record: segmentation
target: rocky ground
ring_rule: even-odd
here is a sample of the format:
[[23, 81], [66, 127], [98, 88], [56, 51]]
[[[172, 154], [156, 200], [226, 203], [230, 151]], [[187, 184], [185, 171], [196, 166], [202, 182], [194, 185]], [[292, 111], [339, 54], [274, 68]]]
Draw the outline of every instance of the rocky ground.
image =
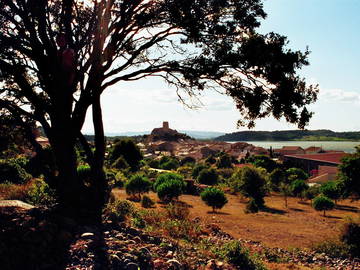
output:
[[[9, 207], [0, 207], [0, 261], [1, 269], [75, 269], [126, 269], [131, 270], [146, 269], [236, 269], [236, 268], [216, 258], [211, 252], [190, 243], [180, 243], [161, 236], [152, 235], [141, 230], [129, 226], [124, 223], [116, 223], [108, 221], [104, 224], [96, 226], [85, 226], [76, 224], [73, 220], [45, 210], [37, 209], [22, 209]], [[304, 265], [311, 269], [360, 269], [360, 261], [356, 260], [332, 258], [322, 254], [297, 250], [291, 251], [275, 248], [267, 248], [260, 243], [247, 240], [239, 240], [257, 254], [265, 261], [279, 263], [287, 263], [293, 265]], [[207, 233], [202, 236], [202, 241], [210, 246], [221, 246], [225, 241], [233, 240], [231, 236], [223, 232], [216, 225], [210, 224], [207, 227]]]

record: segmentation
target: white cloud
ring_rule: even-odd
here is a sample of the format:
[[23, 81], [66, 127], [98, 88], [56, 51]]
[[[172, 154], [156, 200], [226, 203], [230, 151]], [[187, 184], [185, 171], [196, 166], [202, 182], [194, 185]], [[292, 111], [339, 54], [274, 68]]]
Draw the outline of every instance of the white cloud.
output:
[[320, 90], [319, 99], [321, 101], [333, 102], [352, 103], [359, 104], [360, 106], [360, 93], [353, 91], [346, 91], [342, 89], [322, 89]]

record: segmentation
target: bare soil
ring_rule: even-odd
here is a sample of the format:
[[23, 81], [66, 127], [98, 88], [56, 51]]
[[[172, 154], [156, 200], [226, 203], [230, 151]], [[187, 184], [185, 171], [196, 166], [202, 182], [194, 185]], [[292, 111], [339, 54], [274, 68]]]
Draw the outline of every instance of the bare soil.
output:
[[[360, 209], [360, 201], [352, 202], [345, 200], [338, 202], [336, 209], [326, 212], [326, 217], [324, 217], [322, 212], [315, 211], [311, 206], [310, 201], [300, 203], [298, 198], [288, 198], [288, 208], [285, 207], [283, 197], [277, 194], [273, 194], [265, 199], [266, 210], [254, 214], [245, 214], [244, 211], [247, 200], [235, 195], [227, 195], [229, 202], [220, 211], [213, 213], [210, 207], [206, 206], [199, 196], [183, 195], [178, 200], [187, 203], [190, 207], [190, 217], [193, 218], [199, 217], [204, 223], [215, 223], [223, 230], [236, 238], [246, 239], [261, 242], [265, 245], [270, 247], [289, 248], [307, 248], [314, 244], [330, 238], [335, 238], [339, 233], [342, 223], [349, 217], [359, 217]], [[127, 196], [124, 190], [117, 189], [113, 191], [116, 196], [121, 199], [125, 199]], [[163, 206], [159, 201], [155, 193], [148, 194], [153, 200], [157, 202], [155, 207], [161, 209]]]

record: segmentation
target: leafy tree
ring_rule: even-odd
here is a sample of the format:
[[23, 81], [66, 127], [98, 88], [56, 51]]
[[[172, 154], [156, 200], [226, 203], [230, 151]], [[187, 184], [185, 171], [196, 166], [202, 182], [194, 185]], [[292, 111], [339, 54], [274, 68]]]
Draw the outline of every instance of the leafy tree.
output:
[[313, 199], [314, 198], [320, 194], [320, 190], [318, 186], [310, 186], [305, 192], [305, 198], [312, 201]]
[[157, 186], [156, 191], [158, 195], [159, 199], [165, 202], [171, 202], [174, 198], [178, 198], [184, 191], [185, 187], [185, 183], [182, 181], [174, 179], [170, 179]]
[[158, 187], [159, 186], [165, 182], [168, 181], [173, 180], [177, 180], [181, 182], [183, 182], [183, 178], [180, 174], [174, 173], [170, 172], [172, 173], [164, 173], [159, 175], [156, 180], [153, 186], [153, 188], [156, 192]]
[[260, 210], [259, 209], [254, 199], [250, 199], [248, 203], [246, 204], [245, 213], [256, 213]]
[[129, 168], [129, 164], [128, 163], [123, 156], [121, 156], [115, 160], [112, 164], [111, 167], [112, 167], [119, 170], [125, 169]]
[[339, 180], [341, 184], [343, 187], [343, 191], [345, 196], [353, 196], [358, 199], [360, 198], [360, 153], [358, 148], [357, 147], [357, 152], [355, 154], [349, 155], [343, 158], [342, 162], [339, 166]]
[[0, 160], [0, 183], [9, 182], [16, 184], [22, 184], [30, 180], [31, 176], [13, 159], [8, 159], [10, 160]]
[[[260, 23], [266, 16], [261, 0], [223, 1], [189, 0], [185, 1], [169, 0], [106, 0], [102, 1], [58, 0], [39, 1], [3, 0], [0, 4], [0, 76], [1, 94], [0, 109], [12, 115], [18, 125], [23, 127], [30, 134], [30, 123], [39, 122], [50, 141], [58, 171], [53, 182], [59, 197], [60, 208], [77, 218], [80, 210], [100, 220], [102, 209], [108, 198], [109, 191], [103, 168], [106, 148], [100, 99], [102, 93], [117, 83], [133, 81], [155, 75], [178, 88], [179, 95], [186, 94], [193, 96], [208, 88], [221, 88], [233, 98], [242, 116], [238, 124], [253, 127], [255, 119], [272, 115], [277, 119], [282, 118], [303, 128], [313, 114], [305, 107], [317, 99], [317, 87], [307, 86], [304, 80], [297, 75], [297, 70], [307, 64], [308, 52], [293, 51], [287, 48], [287, 38], [274, 33], [264, 34], [256, 33]], [[89, 186], [77, 179], [77, 164], [75, 148], [77, 141], [81, 142], [92, 170], [93, 184]], [[93, 152], [81, 131], [89, 108], [91, 108], [95, 135]], [[35, 140], [30, 140], [35, 150], [40, 153], [42, 148]], [[131, 167], [131, 162], [124, 156]]]
[[304, 180], [296, 180], [292, 182], [290, 186], [291, 192], [294, 196], [299, 197], [302, 201], [304, 193], [309, 187]]
[[270, 173], [275, 169], [278, 167], [277, 163], [273, 160], [267, 156], [263, 155], [254, 155], [256, 156], [251, 156], [247, 161], [253, 164], [257, 167], [261, 167], [264, 168]]
[[183, 157], [185, 158], [181, 159], [180, 164], [182, 166], [186, 165], [190, 165], [190, 164], [192, 165], [196, 163], [196, 161], [193, 157], [187, 156], [188, 157]]
[[216, 163], [216, 159], [215, 159], [214, 155], [211, 155], [205, 159], [205, 163], [210, 164], [211, 164], [211, 165]]
[[282, 194], [284, 198], [285, 206], [287, 209], [288, 205], [288, 196], [292, 195], [291, 194], [291, 189], [289, 184], [285, 182], [281, 183], [280, 182], [279, 190], [280, 188], [280, 193]]
[[135, 174], [130, 178], [128, 182], [126, 182], [125, 187], [126, 193], [129, 195], [137, 195], [139, 201], [141, 200], [141, 196], [142, 194], [150, 191], [152, 184], [148, 179], [142, 175], [138, 174]]
[[166, 162], [162, 163], [160, 163], [160, 168], [166, 170], [175, 170], [179, 167], [179, 163], [176, 158], [172, 158], [170, 159]]
[[249, 198], [253, 198], [256, 204], [261, 208], [264, 204], [264, 198], [266, 194], [266, 183], [265, 179], [260, 170], [256, 168], [245, 167], [234, 173], [231, 180], [236, 186], [236, 190], [241, 192], [245, 196]]
[[228, 154], [224, 153], [221, 153], [218, 158], [216, 162], [216, 166], [219, 168], [231, 168], [233, 167], [232, 163], [232, 159], [231, 158]]
[[327, 197], [323, 195], [319, 195], [314, 199], [312, 204], [313, 208], [317, 211], [323, 211], [324, 218], [326, 215], [326, 210], [331, 210], [333, 209], [335, 205], [333, 201]]
[[279, 191], [279, 187], [281, 183], [284, 183], [286, 179], [285, 172], [279, 168], [276, 168], [270, 173], [268, 178], [270, 186], [271, 189], [275, 191]]
[[208, 187], [210, 188], [207, 188], [200, 194], [201, 198], [208, 206], [212, 207], [213, 211], [214, 213], [215, 211], [215, 209], [221, 209], [228, 201], [223, 191], [217, 188], [212, 187]]
[[131, 168], [133, 171], [137, 170], [143, 157], [141, 152], [139, 148], [135, 143], [135, 142], [129, 139], [123, 139], [117, 142], [116, 142], [110, 154], [110, 159], [113, 163], [117, 161], [121, 156]]
[[212, 185], [216, 184], [218, 181], [219, 177], [217, 171], [213, 168], [209, 168], [211, 169], [205, 169], [201, 170], [197, 178], [197, 182], [202, 183], [200, 184]]
[[160, 165], [159, 160], [154, 159], [151, 159], [147, 160], [148, 167], [149, 166], [152, 168], [158, 168], [156, 169], [160, 168]]
[[320, 192], [325, 196], [335, 201], [335, 205], [336, 204], [337, 200], [341, 198], [342, 194], [342, 190], [339, 182], [332, 181], [324, 183], [320, 187]]
[[286, 170], [286, 174], [288, 183], [290, 183], [296, 180], [307, 180], [309, 177], [309, 175], [303, 170], [299, 168], [290, 168]]

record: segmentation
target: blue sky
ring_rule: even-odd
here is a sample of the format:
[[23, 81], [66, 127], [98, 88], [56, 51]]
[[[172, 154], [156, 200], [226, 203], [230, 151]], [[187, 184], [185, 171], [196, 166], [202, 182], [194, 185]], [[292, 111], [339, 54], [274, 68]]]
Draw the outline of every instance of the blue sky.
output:
[[[360, 130], [360, 60], [360, 0], [268, 0], [263, 3], [268, 16], [260, 28], [260, 32], [264, 33], [273, 31], [288, 37], [290, 49], [305, 50], [308, 45], [310, 52], [310, 65], [299, 72], [310, 83], [318, 83], [320, 87], [319, 101], [309, 108], [315, 113], [307, 129], [331, 129], [337, 131], [349, 131]], [[172, 128], [179, 129], [230, 132], [237, 131], [236, 122], [240, 117], [230, 98], [210, 91], [204, 93], [201, 100], [204, 105], [200, 110], [190, 110], [177, 101], [175, 91], [159, 79], [152, 78], [127, 84], [120, 84], [106, 91], [102, 98], [105, 132], [145, 131], [161, 125], [162, 121], [169, 121]], [[274, 130], [295, 129], [296, 126], [269, 118], [258, 121], [255, 130]], [[90, 117], [90, 113], [83, 130], [87, 133], [92, 132]]]

